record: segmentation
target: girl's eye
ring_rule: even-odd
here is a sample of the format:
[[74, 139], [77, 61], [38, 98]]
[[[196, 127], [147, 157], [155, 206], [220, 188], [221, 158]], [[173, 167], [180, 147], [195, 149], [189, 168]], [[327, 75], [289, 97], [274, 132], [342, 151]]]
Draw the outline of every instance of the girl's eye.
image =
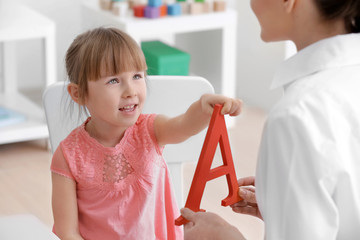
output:
[[140, 74], [135, 74], [133, 77], [133, 79], [137, 80], [142, 78], [142, 75]]
[[118, 79], [114, 78], [113, 80], [112, 78], [109, 82], [108, 80], [108, 84], [115, 84], [119, 82]]

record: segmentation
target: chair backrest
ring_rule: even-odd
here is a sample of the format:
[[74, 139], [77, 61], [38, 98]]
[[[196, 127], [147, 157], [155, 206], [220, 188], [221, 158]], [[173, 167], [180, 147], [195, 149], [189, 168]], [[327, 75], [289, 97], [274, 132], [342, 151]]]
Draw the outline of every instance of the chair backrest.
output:
[[[164, 114], [171, 117], [184, 113], [193, 102], [199, 99], [202, 94], [215, 92], [213, 86], [204, 78], [192, 76], [149, 76], [147, 84], [148, 88], [147, 100], [143, 112], [148, 113]], [[43, 103], [49, 132], [51, 149], [53, 153], [60, 143], [72, 130], [78, 126], [85, 120], [85, 116], [79, 119], [79, 109], [77, 105], [71, 110], [71, 117], [68, 108], [68, 102], [70, 99], [66, 89], [66, 84], [63, 82], [58, 82], [46, 88], [43, 97]], [[196, 161], [199, 157], [202, 146], [205, 136], [205, 130], [199, 134], [190, 138], [183, 143], [171, 145], [167, 145], [164, 150], [163, 155], [168, 165], [172, 179], [178, 203], [181, 207], [183, 202], [182, 173], [182, 163], [188, 161]]]

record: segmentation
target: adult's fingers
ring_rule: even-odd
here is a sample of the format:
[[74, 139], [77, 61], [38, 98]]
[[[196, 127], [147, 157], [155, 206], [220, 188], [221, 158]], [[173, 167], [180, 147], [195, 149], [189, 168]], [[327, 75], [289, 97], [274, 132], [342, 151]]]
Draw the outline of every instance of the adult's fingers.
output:
[[195, 212], [194, 212], [191, 210], [187, 208], [183, 208], [181, 209], [180, 210], [181, 214], [185, 219], [189, 221], [185, 225], [184, 223], [184, 228], [188, 230], [192, 228], [193, 226], [194, 228], [194, 222], [192, 221], [194, 218]]
[[254, 216], [258, 216], [258, 208], [249, 206], [245, 207], [233, 207], [232, 210], [237, 213], [249, 215]]
[[238, 179], [238, 185], [241, 186], [247, 186], [252, 185], [250, 186], [255, 186], [255, 176], [248, 176], [250, 177], [246, 177]]
[[194, 212], [191, 210], [187, 208], [182, 208], [180, 211], [182, 216], [188, 220], [188, 221], [192, 221], [194, 220], [195, 212]]
[[248, 202], [244, 200], [237, 202], [229, 206], [232, 208], [237, 207], [244, 207], [248, 206]]
[[255, 192], [254, 191], [244, 187], [240, 187], [239, 192], [239, 196], [245, 201], [249, 203], [257, 203], [256, 196]]

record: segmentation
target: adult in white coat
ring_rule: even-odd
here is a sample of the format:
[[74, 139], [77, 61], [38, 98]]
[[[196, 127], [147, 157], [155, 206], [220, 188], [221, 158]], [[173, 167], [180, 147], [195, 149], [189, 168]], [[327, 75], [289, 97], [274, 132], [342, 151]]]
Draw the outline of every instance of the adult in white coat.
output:
[[[235, 212], [250, 214], [262, 218], [265, 224], [265, 235], [267, 240], [336, 239], [340, 240], [359, 239], [360, 233], [360, 33], [360, 0], [251, 0], [251, 6], [261, 25], [261, 36], [264, 41], [293, 40], [299, 52], [283, 63], [274, 78], [273, 87], [284, 87], [284, 96], [270, 112], [264, 129], [256, 173], [256, 189], [247, 187], [255, 184], [255, 178], [251, 177], [238, 180], [241, 187], [240, 194], [245, 200], [231, 206]], [[185, 239], [243, 239], [242, 234], [234, 227], [216, 215], [209, 213], [195, 213], [187, 209], [182, 209], [183, 216], [191, 221], [185, 227]]]

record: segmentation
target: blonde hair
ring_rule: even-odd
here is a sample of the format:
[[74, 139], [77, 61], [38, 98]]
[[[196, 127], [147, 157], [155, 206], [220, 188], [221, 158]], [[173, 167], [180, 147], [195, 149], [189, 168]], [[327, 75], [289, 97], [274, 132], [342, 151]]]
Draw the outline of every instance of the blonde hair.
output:
[[138, 44], [127, 34], [116, 28], [108, 28], [100, 27], [81, 34], [76, 37], [70, 46], [66, 54], [65, 62], [66, 64], [66, 69], [70, 82], [78, 85], [79, 89], [79, 100], [83, 103], [88, 92], [87, 91], [87, 81], [95, 81], [105, 76], [115, 75], [122, 72], [131, 71], [142, 71], [146, 72], [147, 68], [144, 55]]

